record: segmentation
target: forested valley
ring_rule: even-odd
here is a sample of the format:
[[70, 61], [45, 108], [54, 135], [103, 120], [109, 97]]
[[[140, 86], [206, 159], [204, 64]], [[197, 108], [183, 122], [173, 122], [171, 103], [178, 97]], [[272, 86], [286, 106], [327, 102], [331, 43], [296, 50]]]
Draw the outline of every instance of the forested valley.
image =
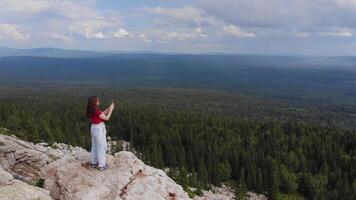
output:
[[115, 140], [123, 139], [129, 141], [145, 161], [156, 167], [170, 169], [170, 175], [188, 191], [190, 186], [198, 188], [197, 194], [211, 184], [220, 185], [226, 182], [238, 188], [238, 197], [244, 195], [241, 191], [254, 191], [265, 194], [271, 199], [356, 199], [356, 130], [355, 116], [349, 114], [355, 112], [355, 107], [316, 103], [312, 101], [298, 101], [291, 99], [282, 100], [263, 98], [220, 91], [176, 88], [112, 88], [71, 85], [41, 87], [19, 86], [5, 86], [0, 88], [0, 126], [9, 130], [1, 129], [0, 132], [17, 136], [33, 142], [62, 142], [90, 149], [89, 123], [84, 114], [87, 97], [91, 95], [101, 96], [103, 110], [113, 98], [117, 105], [111, 121], [107, 123], [108, 135]]

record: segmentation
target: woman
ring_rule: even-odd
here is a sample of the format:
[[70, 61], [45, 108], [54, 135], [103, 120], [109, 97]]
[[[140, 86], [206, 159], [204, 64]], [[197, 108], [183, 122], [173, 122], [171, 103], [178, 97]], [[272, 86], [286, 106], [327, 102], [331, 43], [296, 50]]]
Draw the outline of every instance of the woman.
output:
[[108, 169], [110, 167], [106, 163], [106, 159], [105, 157], [107, 149], [106, 130], [104, 122], [109, 120], [111, 116], [112, 112], [114, 108], [114, 103], [112, 102], [110, 106], [106, 109], [104, 111], [100, 111], [99, 107], [100, 103], [99, 98], [95, 96], [93, 96], [88, 99], [87, 110], [86, 116], [90, 119], [91, 123], [91, 135], [92, 139], [91, 154], [91, 167], [93, 168], [97, 167], [100, 171]]

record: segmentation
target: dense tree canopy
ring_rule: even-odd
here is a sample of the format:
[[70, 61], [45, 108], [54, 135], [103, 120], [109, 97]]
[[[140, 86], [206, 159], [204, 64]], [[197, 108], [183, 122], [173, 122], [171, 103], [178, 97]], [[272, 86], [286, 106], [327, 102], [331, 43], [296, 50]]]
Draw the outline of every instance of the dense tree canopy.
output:
[[[178, 181], [185, 189], [189, 184], [199, 188], [205, 187], [209, 184], [219, 185], [226, 181], [234, 181], [238, 183], [238, 188], [244, 188], [266, 194], [272, 199], [278, 199], [281, 193], [286, 194], [294, 194], [299, 193], [308, 199], [356, 199], [356, 129], [333, 126], [321, 126], [319, 122], [314, 120], [296, 120], [292, 118], [285, 120], [278, 120], [272, 117], [267, 119], [261, 120], [251, 117], [239, 117], [235, 115], [223, 115], [220, 110], [218, 114], [211, 112], [201, 112], [197, 108], [167, 106], [163, 104], [154, 104], [132, 101], [123, 101], [118, 104], [110, 122], [107, 123], [108, 133], [113, 139], [123, 139], [131, 142], [135, 149], [139, 151], [145, 161], [156, 167], [168, 167], [172, 170], [178, 169]], [[90, 148], [89, 124], [84, 114], [85, 110], [85, 98], [77, 97], [67, 90], [56, 97], [50, 94], [41, 94], [16, 97], [2, 97], [0, 104], [0, 127], [6, 127], [19, 137], [32, 141], [62, 142]]]

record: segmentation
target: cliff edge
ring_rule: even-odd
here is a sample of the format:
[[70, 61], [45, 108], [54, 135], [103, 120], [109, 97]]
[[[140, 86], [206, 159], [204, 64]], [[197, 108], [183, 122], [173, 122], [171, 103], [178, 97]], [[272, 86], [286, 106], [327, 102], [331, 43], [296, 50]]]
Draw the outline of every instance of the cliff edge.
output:
[[190, 199], [187, 193], [161, 170], [146, 165], [132, 153], [127, 151], [122, 151], [112, 155], [107, 155], [108, 164], [110, 165], [110, 169], [103, 171], [89, 168], [85, 165], [89, 160], [90, 153], [81, 148], [62, 144], [55, 144], [49, 147], [44, 144], [35, 144], [21, 140], [15, 137], [11, 136], [0, 135], [0, 199], [7, 200], [7, 199], [42, 200], [54, 199], [63, 200], [158, 200], [186, 200]]

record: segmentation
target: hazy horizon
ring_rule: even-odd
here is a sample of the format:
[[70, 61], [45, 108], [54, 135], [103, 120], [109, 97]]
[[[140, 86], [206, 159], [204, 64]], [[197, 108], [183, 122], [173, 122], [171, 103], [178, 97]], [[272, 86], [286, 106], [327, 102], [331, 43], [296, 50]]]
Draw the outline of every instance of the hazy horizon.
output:
[[145, 53], [164, 54], [179, 55], [183, 54], [190, 55], [225, 55], [258, 56], [266, 56], [271, 57], [275, 56], [298, 57], [356, 57], [356, 54], [317, 54], [289, 53], [291, 54], [285, 53], [248, 53], [240, 52], [242, 53], [231, 52], [217, 51], [187, 52], [176, 50], [178, 51], [158, 51], [147, 49], [119, 50], [121, 49], [111, 50], [103, 50], [72, 48], [63, 48], [47, 46], [32, 47], [26, 48], [16, 48], [5, 46], [0, 46], [0, 49], [23, 50], [28, 51], [26, 50], [52, 49], [56, 50], [73, 51], [77, 51], [97, 53], [109, 53], [113, 54], [128, 53]]

